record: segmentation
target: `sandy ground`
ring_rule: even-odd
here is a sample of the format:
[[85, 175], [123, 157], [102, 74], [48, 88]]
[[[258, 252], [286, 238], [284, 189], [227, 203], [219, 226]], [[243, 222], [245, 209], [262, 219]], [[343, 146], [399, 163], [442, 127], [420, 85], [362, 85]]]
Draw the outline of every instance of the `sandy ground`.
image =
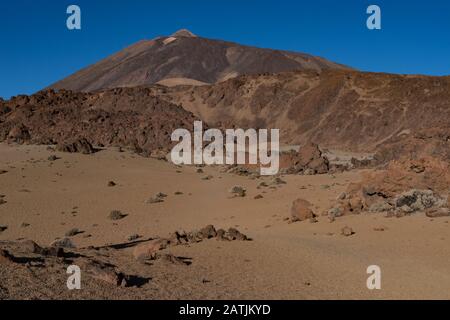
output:
[[[92, 155], [70, 154], [54, 152], [43, 146], [8, 146], [0, 143], [0, 170], [8, 171], [0, 175], [0, 192], [6, 202], [0, 205], [0, 225], [9, 227], [0, 234], [0, 241], [31, 239], [42, 245], [48, 245], [74, 227], [84, 232], [71, 238], [78, 248], [124, 242], [130, 234], [138, 234], [144, 237], [165, 236], [177, 230], [188, 231], [212, 224], [218, 228], [236, 227], [254, 240], [246, 242], [222, 242], [210, 240], [187, 246], [179, 246], [168, 249], [174, 255], [191, 258], [192, 264], [180, 266], [156, 262], [152, 266], [139, 264], [132, 258], [131, 249], [110, 253], [123, 270], [144, 275], [149, 281], [138, 288], [112, 288], [107, 285], [84, 282], [86, 290], [70, 292], [65, 288], [65, 269], [52, 269], [53, 275], [41, 270], [31, 278], [27, 269], [10, 270], [0, 268], [0, 298], [60, 298], [207, 299], [450, 299], [450, 250], [448, 244], [450, 237], [448, 218], [429, 219], [422, 214], [401, 218], [386, 218], [381, 215], [344, 216], [331, 223], [324, 217], [319, 217], [319, 223], [302, 222], [289, 224], [286, 220], [293, 200], [303, 198], [314, 204], [316, 213], [322, 213], [348, 184], [360, 180], [360, 172], [356, 171], [333, 175], [301, 176], [283, 176], [287, 184], [272, 188], [256, 189], [261, 181], [270, 182], [271, 178], [252, 179], [221, 172], [221, 167], [203, 167], [204, 173], [197, 173], [195, 167], [179, 168], [169, 163], [114, 150], [104, 150]], [[368, 265], [379, 265], [382, 272], [382, 290], [368, 290], [366, 285]], [[244, 186], [248, 192], [245, 198], [230, 198], [229, 189], [236, 185]], [[147, 204], [146, 200], [161, 191], [169, 196], [163, 203]], [[119, 221], [112, 221], [107, 218], [111, 210], [120, 210], [129, 216]], [[339, 233], [343, 226], [350, 226], [356, 233], [346, 238]], [[56, 155], [61, 159], [49, 161], [49, 155]], [[113, 181], [118, 185], [109, 188], [108, 181]], [[253, 199], [260, 193], [263, 199]], [[374, 231], [383, 226], [386, 231]], [[209, 175], [213, 177], [208, 180], [201, 179]]]

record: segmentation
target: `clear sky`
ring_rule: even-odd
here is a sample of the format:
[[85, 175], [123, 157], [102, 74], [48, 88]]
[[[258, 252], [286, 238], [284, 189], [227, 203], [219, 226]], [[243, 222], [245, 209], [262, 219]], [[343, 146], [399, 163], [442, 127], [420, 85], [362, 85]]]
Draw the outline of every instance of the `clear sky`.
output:
[[[13, 0], [0, 0], [0, 96], [4, 98], [19, 94], [30, 94], [141, 39], [151, 39], [160, 35], [168, 35], [184, 27], [200, 36], [227, 40], [254, 46], [299, 51], [316, 55], [366, 71], [436, 75], [450, 75], [450, 0], [378, 0], [374, 1], [358, 0], [136, 0]], [[82, 12], [82, 31], [69, 31], [66, 26], [66, 10], [69, 4], [80, 5]], [[366, 27], [366, 9], [371, 4], [380, 5], [382, 12], [382, 31], [369, 31]]]

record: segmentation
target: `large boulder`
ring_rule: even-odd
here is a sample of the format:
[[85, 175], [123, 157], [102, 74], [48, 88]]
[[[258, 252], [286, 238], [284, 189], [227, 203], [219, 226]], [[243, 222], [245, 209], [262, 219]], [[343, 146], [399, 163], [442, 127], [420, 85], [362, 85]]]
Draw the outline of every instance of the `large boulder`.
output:
[[298, 151], [293, 151], [282, 153], [280, 156], [280, 166], [285, 173], [292, 174], [300, 173], [309, 174], [323, 174], [329, 172], [329, 163], [328, 159], [323, 156], [321, 151], [318, 145], [313, 143], [308, 143], [300, 147]]
[[291, 212], [291, 221], [294, 222], [307, 220], [315, 217], [316, 216], [313, 211], [310, 207], [313, 206], [308, 201], [299, 198], [292, 203]]
[[154, 259], [156, 256], [157, 252], [166, 248], [167, 248], [170, 243], [169, 240], [165, 239], [155, 239], [148, 242], [142, 244], [134, 248], [133, 255], [136, 260], [141, 260]]
[[334, 206], [342, 209], [343, 215], [365, 212], [384, 213], [388, 216], [396, 216], [400, 217], [418, 212], [425, 212], [430, 216], [445, 216], [450, 205], [448, 184], [450, 186], [450, 164], [435, 158], [428, 157], [419, 159], [406, 159], [391, 161], [387, 167], [382, 169], [363, 173], [361, 182], [349, 184], [345, 197], [337, 199]]
[[81, 138], [70, 142], [66, 142], [60, 143], [57, 146], [57, 150], [62, 152], [75, 153], [91, 154], [95, 152], [95, 150], [91, 143], [86, 139], [85, 138]]

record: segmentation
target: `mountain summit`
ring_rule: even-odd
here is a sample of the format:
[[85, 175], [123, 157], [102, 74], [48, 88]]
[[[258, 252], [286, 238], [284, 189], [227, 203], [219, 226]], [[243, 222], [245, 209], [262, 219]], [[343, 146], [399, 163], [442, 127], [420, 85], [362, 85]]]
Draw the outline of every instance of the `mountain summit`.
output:
[[75, 91], [92, 91], [120, 87], [130, 87], [155, 84], [161, 84], [171, 86], [183, 84], [196, 85], [211, 84], [246, 74], [276, 73], [297, 70], [314, 70], [318, 72], [329, 69], [348, 69], [346, 67], [321, 58], [302, 53], [257, 48], [219, 40], [214, 40], [198, 37], [188, 30], [182, 29], [170, 36], [161, 37], [151, 40], [143, 40], [129, 47], [50, 86], [55, 89], [67, 89]]
[[190, 38], [198, 37], [190, 31], [186, 29], [180, 29], [171, 36], [174, 37], [192, 37]]

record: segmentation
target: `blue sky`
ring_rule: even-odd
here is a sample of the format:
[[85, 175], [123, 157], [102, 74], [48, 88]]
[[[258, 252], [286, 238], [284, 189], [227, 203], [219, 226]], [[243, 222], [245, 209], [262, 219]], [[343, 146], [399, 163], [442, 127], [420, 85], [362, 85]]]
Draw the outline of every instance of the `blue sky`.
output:
[[[0, 96], [4, 98], [19, 94], [30, 94], [141, 39], [151, 39], [160, 35], [168, 35], [181, 28], [186, 28], [203, 37], [222, 39], [255, 46], [304, 52], [316, 55], [366, 71], [439, 75], [450, 75], [450, 1], [446, 0], [391, 0], [387, 1], [345, 0], [180, 0], [70, 0], [1, 0], [0, 5]], [[69, 4], [78, 4], [82, 11], [82, 31], [69, 31], [66, 27], [66, 9]], [[366, 27], [366, 8], [371, 4], [378, 4], [382, 10], [382, 31], [369, 31]]]

